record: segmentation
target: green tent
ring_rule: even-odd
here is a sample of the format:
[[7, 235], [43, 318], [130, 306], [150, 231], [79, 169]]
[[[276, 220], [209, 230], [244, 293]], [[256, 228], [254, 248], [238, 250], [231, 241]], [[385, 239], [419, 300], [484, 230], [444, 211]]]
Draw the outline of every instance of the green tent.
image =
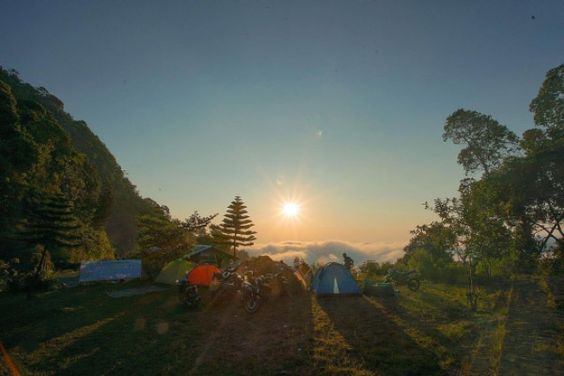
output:
[[177, 259], [165, 265], [162, 269], [155, 281], [156, 282], [166, 284], [170, 284], [174, 285], [177, 280], [181, 280], [185, 278], [185, 274], [193, 269], [197, 265], [182, 259]]

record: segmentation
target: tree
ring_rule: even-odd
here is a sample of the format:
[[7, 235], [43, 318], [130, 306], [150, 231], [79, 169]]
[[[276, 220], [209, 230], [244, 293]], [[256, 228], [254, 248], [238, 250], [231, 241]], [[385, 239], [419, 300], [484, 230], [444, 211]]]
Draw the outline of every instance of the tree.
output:
[[217, 217], [218, 213], [211, 215], [203, 217], [197, 211], [193, 211], [195, 212], [183, 222], [183, 227], [195, 235], [205, 235], [207, 226], [209, 226], [214, 218]]
[[142, 249], [157, 248], [167, 252], [171, 252], [180, 250], [184, 252], [188, 250], [190, 246], [190, 236], [179, 220], [171, 218], [169, 209], [165, 206], [156, 205], [150, 213], [140, 216], [139, 221], [139, 231], [138, 240], [139, 244]]
[[81, 239], [80, 232], [81, 226], [75, 215], [73, 206], [69, 200], [61, 194], [50, 195], [40, 194], [36, 194], [29, 198], [26, 219], [23, 228], [19, 235], [19, 239], [38, 249], [40, 254], [39, 260], [35, 268], [35, 277], [39, 278], [40, 274], [44, 269], [50, 253], [57, 258], [61, 258], [64, 250], [80, 247], [81, 243]]
[[530, 106], [537, 128], [525, 130], [520, 144], [525, 155], [506, 159], [503, 165], [492, 178], [498, 186], [499, 200], [512, 209], [508, 219], [515, 228], [515, 241], [517, 245], [522, 266], [533, 264], [543, 252], [547, 251], [549, 240], [553, 240], [558, 247], [564, 248], [564, 181], [564, 63], [548, 72], [536, 98], [532, 100]]
[[255, 236], [256, 232], [250, 229], [254, 226], [251, 220], [246, 209], [247, 207], [239, 196], [235, 197], [228, 207], [222, 223], [219, 227], [221, 234], [228, 242], [233, 253], [233, 256], [237, 257], [237, 251], [240, 246], [252, 246], [256, 238]]
[[150, 276], [155, 276], [162, 268], [165, 264], [186, 254], [190, 249], [193, 243], [193, 237], [191, 233], [185, 229], [183, 225], [179, 220], [171, 218], [168, 207], [159, 205], [153, 201], [152, 203], [153, 207], [151, 211], [139, 217], [138, 223], [139, 229], [138, 242], [141, 249], [139, 253], [143, 261], [144, 268]]
[[500, 124], [490, 116], [482, 114], [478, 112], [459, 109], [451, 114], [447, 119], [444, 126], [443, 141], [451, 140], [455, 144], [461, 144], [465, 145], [458, 155], [458, 163], [462, 165], [467, 175], [482, 170], [486, 176], [496, 167], [500, 165], [504, 157], [512, 154], [516, 149], [518, 137], [505, 126]]
[[406, 260], [410, 257], [411, 253], [419, 249], [425, 249], [430, 253], [434, 261], [451, 261], [451, 256], [450, 252], [455, 241], [453, 234], [442, 223], [436, 222], [431, 222], [433, 223], [418, 226], [413, 230], [411, 231], [412, 237], [407, 246], [404, 247], [405, 254], [404, 259]]
[[545, 80], [542, 85], [537, 96], [530, 104], [530, 110], [534, 115], [534, 120], [537, 126], [545, 128], [552, 137], [551, 138], [555, 139], [563, 136], [564, 128], [564, 63], [547, 72]]
[[452, 251], [458, 260], [462, 262], [466, 270], [466, 282], [468, 303], [473, 311], [477, 309], [478, 294], [475, 283], [476, 266], [480, 263], [486, 266], [487, 273], [491, 278], [491, 271], [492, 261], [505, 256], [510, 248], [511, 242], [511, 233], [505, 222], [507, 216], [505, 212], [506, 208], [498, 201], [495, 188], [486, 179], [470, 184], [461, 185], [460, 198], [435, 199], [433, 206], [426, 206], [438, 215], [444, 228], [451, 232], [451, 237], [454, 241], [452, 245]]
[[39, 219], [50, 214], [46, 212], [53, 202], [63, 200], [72, 206], [72, 216], [78, 227], [73, 236], [82, 239], [75, 242], [81, 245], [82, 250], [71, 247], [45, 245], [42, 260], [49, 252], [57, 262], [71, 258], [90, 259], [103, 252], [104, 257], [113, 255], [113, 250], [102, 227], [108, 216], [111, 205], [111, 191], [107, 185], [103, 191], [97, 171], [84, 154], [78, 152], [71, 142], [78, 129], [74, 125], [69, 133], [63, 127], [64, 122], [73, 120], [61, 109], [55, 113], [47, 101], [51, 96], [24, 83], [11, 73], [0, 69], [0, 258], [7, 260], [13, 257], [20, 258], [24, 269], [27, 265], [34, 264], [29, 246], [22, 247], [22, 243], [33, 243], [31, 231], [45, 233], [48, 224]]

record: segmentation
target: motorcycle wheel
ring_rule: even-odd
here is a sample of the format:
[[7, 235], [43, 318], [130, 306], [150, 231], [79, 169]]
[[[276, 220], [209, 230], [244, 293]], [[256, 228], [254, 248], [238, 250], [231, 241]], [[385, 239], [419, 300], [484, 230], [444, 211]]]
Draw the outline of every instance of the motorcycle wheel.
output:
[[407, 284], [408, 288], [412, 291], [416, 292], [419, 288], [420, 287], [420, 283], [419, 279], [417, 279], [413, 278], [415, 279], [410, 279]]
[[256, 297], [251, 294], [246, 294], [246, 295], [243, 302], [244, 308], [247, 312], [252, 314], [257, 312], [259, 307], [259, 301]]

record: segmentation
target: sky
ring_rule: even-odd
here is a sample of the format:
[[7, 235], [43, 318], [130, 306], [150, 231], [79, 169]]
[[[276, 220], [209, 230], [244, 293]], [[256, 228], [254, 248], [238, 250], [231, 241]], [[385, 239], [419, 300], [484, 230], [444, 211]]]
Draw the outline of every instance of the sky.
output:
[[[201, 214], [222, 213], [236, 194], [242, 197], [256, 226], [258, 250], [275, 253], [350, 247], [364, 258], [396, 258], [410, 237], [409, 230], [434, 218], [421, 203], [455, 195], [463, 171], [455, 162], [459, 148], [441, 140], [445, 117], [460, 107], [490, 114], [518, 134], [534, 125], [527, 105], [536, 95], [547, 71], [564, 62], [564, 1], [344, 1], [22, 1], [0, 0], [0, 65], [18, 70], [25, 81], [44, 87], [61, 99], [74, 118], [85, 120], [115, 156], [141, 194], [169, 207], [174, 217], [185, 218], [197, 209]], [[282, 201], [297, 201], [302, 208], [298, 219], [290, 220], [279, 215]]]

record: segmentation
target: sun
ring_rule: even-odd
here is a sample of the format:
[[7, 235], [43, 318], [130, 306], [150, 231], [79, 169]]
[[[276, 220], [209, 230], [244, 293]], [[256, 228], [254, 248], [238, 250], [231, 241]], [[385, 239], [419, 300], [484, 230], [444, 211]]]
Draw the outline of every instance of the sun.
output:
[[297, 218], [300, 212], [300, 205], [295, 202], [284, 202], [282, 206], [281, 212], [283, 216], [289, 219]]

